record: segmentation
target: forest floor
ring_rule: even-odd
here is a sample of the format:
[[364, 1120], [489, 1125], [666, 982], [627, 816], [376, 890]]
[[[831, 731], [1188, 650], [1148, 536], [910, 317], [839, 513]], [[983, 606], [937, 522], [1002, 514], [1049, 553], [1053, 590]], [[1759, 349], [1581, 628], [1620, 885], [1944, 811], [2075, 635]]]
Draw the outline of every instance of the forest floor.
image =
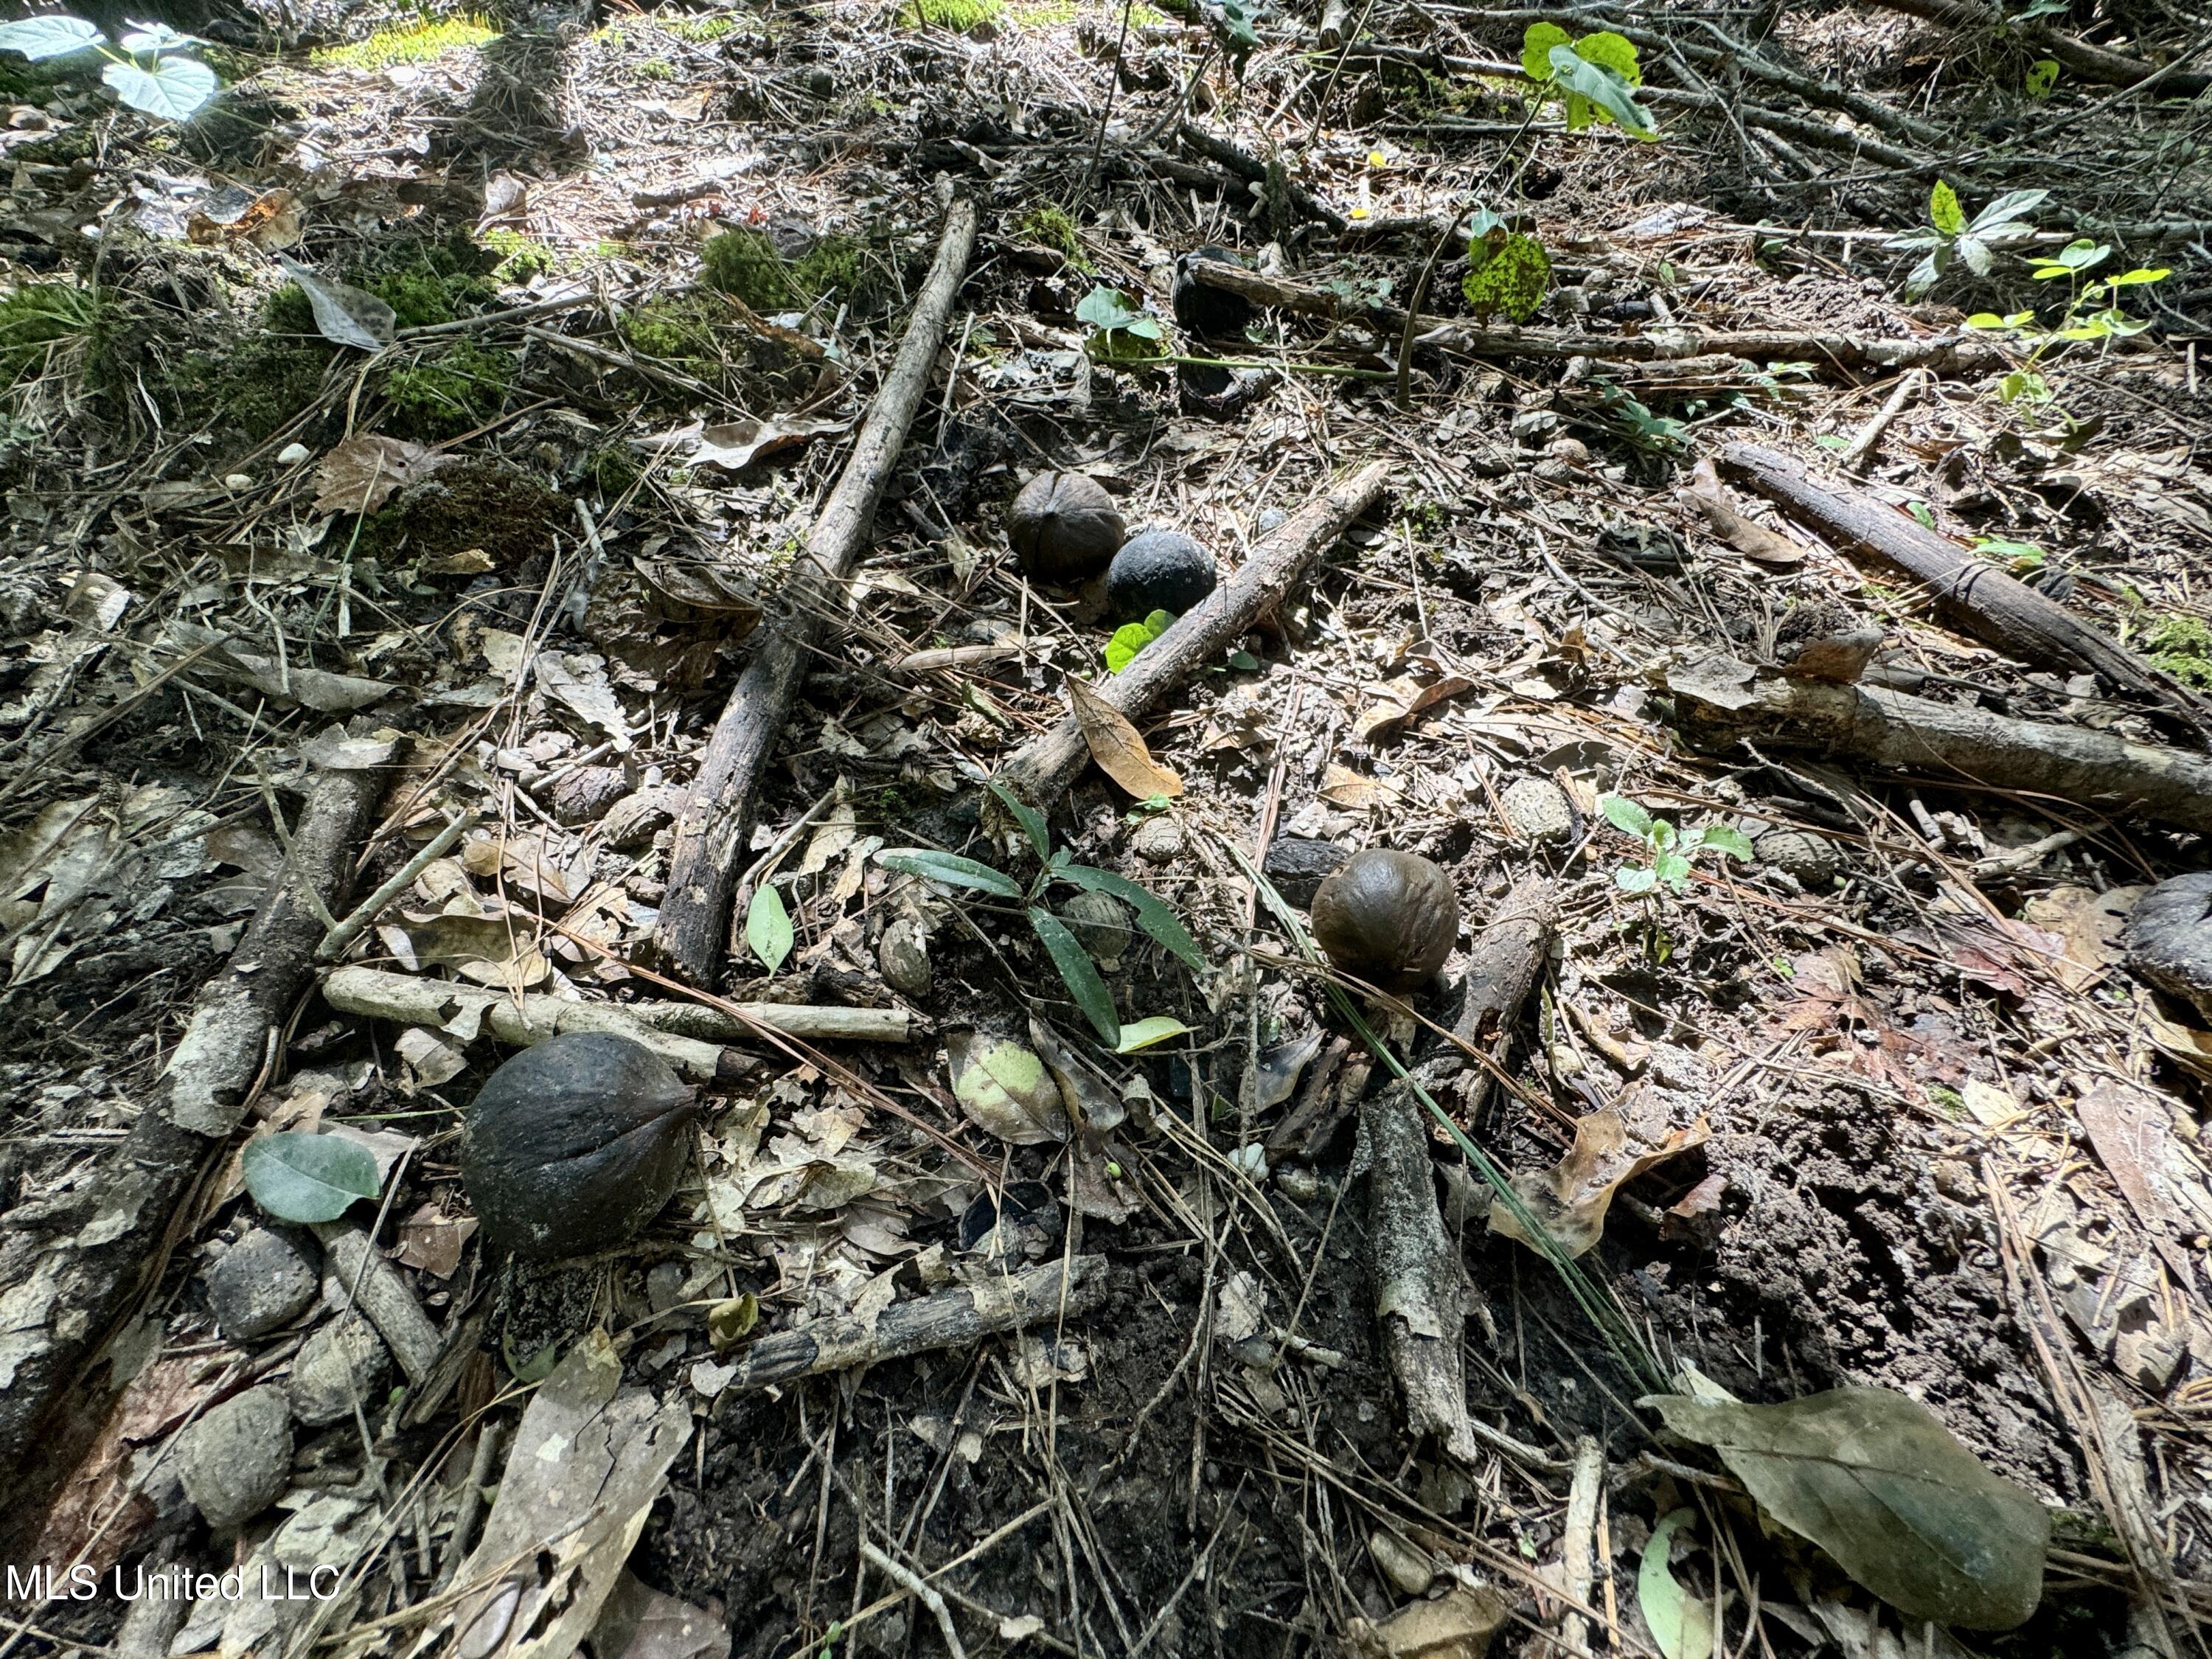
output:
[[[0, 1463], [14, 1567], [323, 1571], [331, 1599], [24, 1600], [0, 1616], [0, 1653], [1905, 1656], [2204, 1653], [2212, 1612], [2211, 1007], [2157, 992], [2129, 969], [2130, 907], [2154, 884], [2206, 867], [2212, 685], [2212, 283], [2203, 16], [2118, 6], [1981, 24], [1873, 7], [1609, 5], [1523, 11], [1413, 3], [1301, 14], [1094, 0], [607, 8], [587, 16], [307, 13], [281, 52], [260, 26], [180, 15], [227, 83], [182, 124], [118, 109], [88, 76], [0, 55]], [[1020, 892], [1040, 871], [986, 781], [1049, 735], [1075, 681], [1110, 689], [1107, 599], [1026, 578], [1002, 524], [1041, 471], [1088, 475], [1131, 529], [1195, 538], [1228, 581], [1379, 460], [1373, 503], [1314, 548], [1302, 577], [1033, 803], [1074, 860], [1144, 884], [1196, 941], [1197, 971], [1120, 913], [1055, 887], [1124, 1032], [1144, 1018], [1175, 1028], [1117, 1053], [1018, 908], [885, 863], [933, 848], [1011, 872]], [[1850, 1385], [1898, 1391], [2052, 1518], [2042, 1592], [2027, 1621], [1918, 1618], [1646, 1399], [1685, 1372], [1760, 1405]], [[517, 1050], [497, 1009], [695, 1002], [671, 1051], [704, 1080], [675, 1198], [641, 1237], [560, 1265], [501, 1263], [459, 1176], [461, 1124], [493, 1069]], [[811, 531], [897, 353], [959, 198], [981, 227], [872, 536], [819, 629], [734, 848], [704, 965], [671, 948], [665, 914], [690, 796], [730, 689], [794, 605]], [[1449, 873], [1457, 948], [1374, 1024], [1421, 1058], [1435, 1171], [1394, 1188], [1378, 1115], [1410, 1097], [1291, 925], [1309, 898], [1295, 865], [1370, 846], [1423, 854]], [[184, 1041], [213, 992], [260, 970], [265, 915], [292, 905], [309, 951], [367, 896], [460, 825], [257, 1030], [227, 1116], [162, 1140], [204, 1046]], [[1521, 69], [1528, 29], [1619, 30], [1637, 42], [1652, 143], [1615, 120], [1571, 130]], [[294, 1226], [246, 1190], [248, 1145], [321, 1133], [374, 1160], [348, 1228]], [[1856, 730], [1761, 714], [1805, 638], [1868, 636], [1843, 697], [1894, 697], [1901, 735], [1881, 754]], [[1042, 1284], [1046, 1300], [963, 1338], [872, 1364], [772, 1372], [780, 1338], [851, 1339]], [[1449, 1035], [1509, 892], [1540, 891], [1549, 915], [1526, 995], [1473, 1048]], [[2038, 732], [2184, 768], [2175, 802], [2033, 762]], [[1066, 1058], [1042, 1127], [963, 1071], [976, 1042]], [[2009, 191], [2048, 191], [1906, 297], [1950, 190], [1970, 220]], [[1467, 1437], [1408, 1420], [1405, 1356], [1423, 1340], [1463, 1375]], [[1562, 1230], [1595, 1240], [1571, 1266], [1497, 1231], [1486, 1160]], [[1479, 247], [1542, 246], [1548, 278], [1480, 316]], [[1875, 517], [1869, 534], [1780, 505], [1793, 470]], [[2028, 331], [2123, 308], [2101, 339], [1971, 331], [1967, 314], [2027, 312]], [[1876, 560], [1897, 538], [1960, 562], [1954, 582]], [[320, 899], [319, 803], [356, 791]], [[210, 1462], [260, 1500], [226, 1522], [204, 1512]], [[1401, 1212], [1435, 1214], [1449, 1247], [1408, 1267]], [[1917, 720], [1980, 721], [1975, 760]], [[816, 1023], [765, 1040], [760, 1004]], [[2079, 238], [2102, 260], [2039, 278]]]

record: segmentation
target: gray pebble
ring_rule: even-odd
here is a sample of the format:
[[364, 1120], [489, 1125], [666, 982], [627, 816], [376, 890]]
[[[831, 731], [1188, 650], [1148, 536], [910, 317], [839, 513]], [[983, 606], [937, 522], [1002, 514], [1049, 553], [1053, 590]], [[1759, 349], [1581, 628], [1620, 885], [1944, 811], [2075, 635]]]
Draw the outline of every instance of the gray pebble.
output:
[[348, 1313], [321, 1326], [307, 1340], [295, 1361], [287, 1391], [294, 1413], [306, 1425], [319, 1427], [351, 1417], [356, 1399], [372, 1419], [381, 1404], [391, 1371], [391, 1358], [374, 1330], [359, 1313]]
[[252, 1389], [213, 1407], [183, 1436], [179, 1455], [179, 1474], [185, 1493], [215, 1531], [228, 1531], [253, 1518], [281, 1496], [289, 1480], [293, 1453], [293, 1437], [289, 1409], [283, 1389], [271, 1384]]
[[1544, 778], [1530, 777], [1516, 780], [1502, 793], [1499, 804], [1507, 823], [1517, 836], [1537, 844], [1567, 840], [1574, 831], [1574, 814], [1566, 793], [1556, 784]]
[[232, 1246], [214, 1265], [207, 1275], [207, 1291], [222, 1337], [234, 1341], [259, 1337], [291, 1322], [307, 1309], [317, 1295], [319, 1281], [315, 1269], [292, 1242], [278, 1232], [260, 1228]]

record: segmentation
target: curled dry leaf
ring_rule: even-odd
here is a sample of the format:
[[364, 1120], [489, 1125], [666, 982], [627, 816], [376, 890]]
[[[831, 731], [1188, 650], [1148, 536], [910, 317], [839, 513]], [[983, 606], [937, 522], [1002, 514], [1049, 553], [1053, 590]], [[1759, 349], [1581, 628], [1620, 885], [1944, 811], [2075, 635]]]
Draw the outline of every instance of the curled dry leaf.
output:
[[811, 438], [842, 431], [850, 425], [849, 420], [789, 416], [752, 418], [708, 426], [700, 431], [691, 459], [694, 462], [737, 471], [759, 460], [801, 445]]
[[[1639, 1146], [1632, 1142], [1625, 1122], [1618, 1112], [1610, 1109], [1587, 1115], [1577, 1121], [1575, 1142], [1559, 1164], [1551, 1170], [1514, 1176], [1512, 1186], [1525, 1206], [1571, 1258], [1585, 1254], [1601, 1237], [1605, 1218], [1614, 1194], [1622, 1184], [1658, 1164], [1704, 1143], [1710, 1128], [1703, 1117], [1686, 1128], [1674, 1130], [1656, 1146]], [[1503, 1199], [1494, 1200], [1490, 1214], [1490, 1229], [1537, 1249], [1536, 1241], [1527, 1233]]]
[[1060, 1090], [1038, 1054], [1017, 1042], [973, 1030], [954, 1033], [948, 1040], [954, 1096], [965, 1114], [986, 1131], [1016, 1146], [1066, 1140], [1070, 1124]]
[[373, 294], [333, 279], [324, 278], [295, 260], [279, 255], [279, 264], [307, 297], [319, 332], [335, 343], [374, 352], [392, 342], [397, 330], [397, 314], [390, 305]]
[[1704, 517], [1712, 532], [1753, 562], [1771, 570], [1788, 570], [1803, 563], [1807, 550], [1791, 538], [1743, 516], [1729, 501], [1718, 479], [1715, 463], [1709, 457], [1697, 464], [1691, 483], [1677, 491], [1682, 503]]
[[1183, 783], [1177, 773], [1154, 760], [1138, 730], [1118, 709], [1088, 685], [1071, 676], [1066, 682], [1075, 717], [1089, 750], [1102, 771], [1132, 796], [1143, 800], [1156, 796], [1175, 797], [1183, 793]]

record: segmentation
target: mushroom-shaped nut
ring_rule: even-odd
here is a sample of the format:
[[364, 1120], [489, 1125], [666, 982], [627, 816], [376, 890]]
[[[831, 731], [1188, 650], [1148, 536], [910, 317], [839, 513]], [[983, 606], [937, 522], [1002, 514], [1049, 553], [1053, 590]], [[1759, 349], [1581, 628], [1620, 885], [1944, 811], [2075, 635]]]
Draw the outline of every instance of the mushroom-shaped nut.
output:
[[1313, 934], [1336, 968], [1390, 992], [1404, 992], [1415, 988], [1441, 969], [1456, 938], [1459, 919], [1455, 893], [1447, 872], [1426, 859], [1400, 852], [1370, 848], [1356, 854], [1316, 890], [1310, 908]]
[[1114, 556], [1106, 575], [1106, 594], [1109, 611], [1118, 620], [1140, 620], [1158, 611], [1181, 617], [1205, 599], [1218, 585], [1214, 558], [1193, 538], [1176, 531], [1147, 530], [1129, 539]]
[[2212, 872], [2198, 872], [2160, 882], [2142, 896], [2130, 914], [2124, 933], [2125, 960], [2129, 968], [2139, 977], [2157, 988], [2189, 1003], [2212, 1019]]
[[685, 1131], [696, 1110], [696, 1095], [665, 1061], [634, 1040], [603, 1032], [560, 1035], [514, 1055], [494, 1073], [468, 1111], [459, 1158], [463, 1181], [490, 1244], [526, 1259], [559, 1259], [612, 1249], [637, 1236], [671, 1198], [690, 1155]]
[[1024, 574], [1033, 579], [1060, 585], [1072, 585], [1096, 574], [1108, 565], [1124, 539], [1126, 524], [1104, 487], [1085, 475], [1054, 471], [1033, 477], [1018, 494], [1006, 514], [1006, 531]]

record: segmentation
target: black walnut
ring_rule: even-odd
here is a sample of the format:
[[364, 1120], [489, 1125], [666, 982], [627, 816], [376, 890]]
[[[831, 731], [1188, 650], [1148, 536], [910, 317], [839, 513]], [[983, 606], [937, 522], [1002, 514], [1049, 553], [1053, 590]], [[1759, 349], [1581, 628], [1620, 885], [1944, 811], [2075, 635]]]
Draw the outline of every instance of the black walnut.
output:
[[1212, 594], [1218, 581], [1213, 557], [1193, 538], [1174, 530], [1147, 530], [1129, 539], [1114, 556], [1106, 574], [1106, 595], [1109, 610], [1118, 621], [1142, 620], [1158, 610], [1180, 617]]
[[1433, 975], [1444, 963], [1457, 935], [1459, 919], [1456, 896], [1449, 874], [1435, 863], [1414, 854], [1370, 848], [1355, 854], [1316, 890], [1310, 910], [1313, 935], [1337, 969], [1391, 992], [1409, 992]]
[[1178, 325], [1188, 332], [1209, 339], [1240, 339], [1255, 310], [1248, 296], [1199, 282], [1192, 269], [1194, 262], [1201, 260], [1235, 265], [1243, 264], [1233, 252], [1216, 246], [1208, 246], [1179, 257], [1171, 286], [1172, 310]]
[[573, 1033], [558, 1036], [513, 1055], [492, 1074], [466, 1114], [459, 1160], [463, 1181], [490, 1246], [530, 1261], [568, 1258], [614, 1249], [636, 1237], [672, 1197], [690, 1155], [688, 1128], [697, 1109], [696, 1094], [662, 1059], [635, 1042], [607, 1033]]
[[1026, 576], [1059, 585], [1073, 585], [1106, 568], [1121, 544], [1126, 532], [1125, 522], [1109, 495], [1096, 480], [1079, 473], [1055, 472], [1039, 474], [1023, 487], [1006, 512], [1006, 526], [1008, 539]]

